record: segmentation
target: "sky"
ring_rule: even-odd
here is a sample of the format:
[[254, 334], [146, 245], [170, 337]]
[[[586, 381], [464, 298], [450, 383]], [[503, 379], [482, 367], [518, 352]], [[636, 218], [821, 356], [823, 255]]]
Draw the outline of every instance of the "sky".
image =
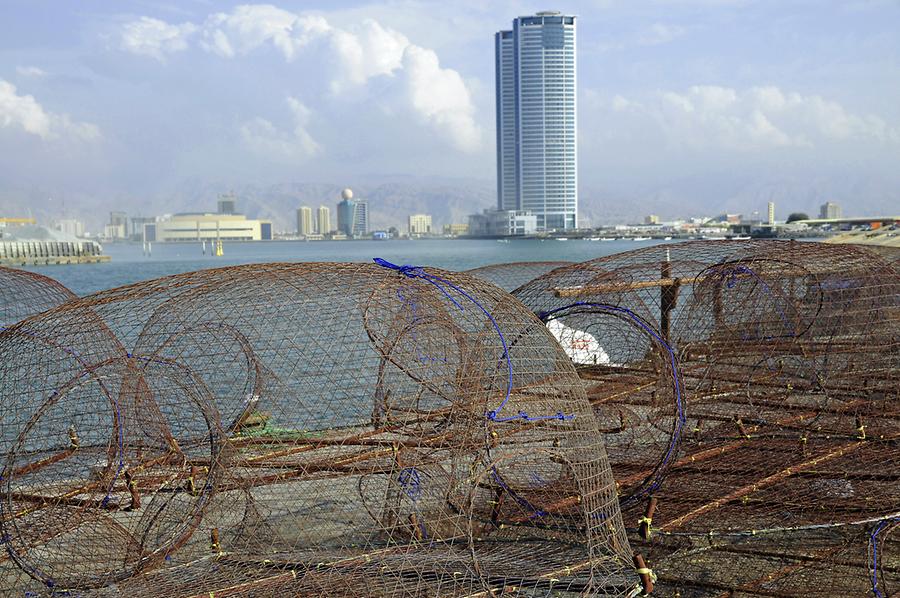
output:
[[551, 8], [578, 16], [579, 183], [583, 188], [622, 197], [740, 195], [742, 188], [779, 185], [810, 197], [835, 197], [853, 208], [900, 209], [900, 0], [614, 0], [541, 2], [495, 1], [281, 1], [269, 5], [195, 0], [78, 1], [0, 0], [0, 192], [69, 190], [85, 196], [155, 195], [191, 182], [214, 181], [236, 185], [291, 181], [334, 182], [384, 176], [494, 181], [495, 169], [493, 32], [509, 27], [513, 17]]

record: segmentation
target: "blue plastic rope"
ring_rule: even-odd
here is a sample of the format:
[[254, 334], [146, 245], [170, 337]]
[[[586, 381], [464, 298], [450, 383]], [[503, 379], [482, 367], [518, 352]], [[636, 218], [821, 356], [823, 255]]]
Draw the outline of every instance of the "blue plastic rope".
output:
[[496, 482], [507, 492], [508, 492], [519, 505], [533, 512], [529, 519], [539, 518], [548, 515], [548, 513], [531, 505], [525, 498], [521, 497], [506, 484], [501, 477], [495, 466], [491, 466], [491, 475]]
[[452, 296], [448, 289], [453, 290], [473, 304], [489, 319], [501, 342], [503, 349], [502, 358], [506, 360], [507, 368], [507, 386], [504, 398], [497, 408], [484, 414], [491, 421], [499, 423], [514, 421], [526, 421], [530, 422], [552, 420], [568, 420], [574, 418], [574, 415], [566, 415], [560, 412], [554, 415], [544, 416], [531, 416], [526, 412], [520, 410], [515, 416], [500, 417], [500, 413], [508, 403], [512, 392], [513, 382], [513, 367], [505, 337], [494, 317], [474, 298], [462, 289], [446, 279], [426, 272], [423, 267], [408, 265], [399, 266], [380, 258], [374, 258], [374, 262], [380, 266], [394, 270], [409, 278], [417, 278], [423, 280], [436, 288], [461, 311], [465, 311], [463, 305]]
[[569, 305], [544, 312], [539, 312], [538, 317], [546, 323], [553, 315], [572, 308], [583, 307], [624, 314], [637, 324], [657, 341], [669, 355], [676, 396], [676, 411], [677, 417], [675, 429], [663, 459], [654, 471], [652, 483], [638, 492], [622, 500], [623, 505], [631, 504], [647, 494], [652, 492], [660, 486], [665, 468], [674, 457], [677, 452], [686, 418], [677, 361], [674, 351], [664, 339], [651, 327], [633, 312], [627, 308], [606, 304], [586, 302], [576, 302]]
[[885, 598], [878, 586], [878, 536], [885, 527], [893, 522], [900, 521], [900, 517], [894, 517], [894, 518], [882, 520], [872, 531], [869, 542], [872, 550], [872, 578], [871, 578], [873, 594], [878, 598]]

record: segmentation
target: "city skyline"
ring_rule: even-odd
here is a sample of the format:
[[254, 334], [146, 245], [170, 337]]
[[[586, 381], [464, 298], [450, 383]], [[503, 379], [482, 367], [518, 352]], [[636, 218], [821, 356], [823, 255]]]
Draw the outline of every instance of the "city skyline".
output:
[[[788, 210], [816, 211], [824, 201], [834, 200], [861, 212], [884, 212], [900, 201], [900, 176], [893, 164], [900, 147], [900, 41], [890, 25], [900, 18], [897, 3], [850, 0], [832, 3], [826, 12], [806, 2], [590, 2], [462, 4], [352, 2], [333, 3], [221, 4], [120, 2], [113, 6], [91, 0], [77, 5], [13, 1], [7, 5], [0, 32], [0, 210], [9, 215], [94, 219], [95, 228], [115, 204], [132, 213], [164, 213], [194, 208], [231, 187], [245, 196], [292, 181], [355, 187], [372, 197], [384, 180], [413, 179], [417, 194], [441, 195], [428, 205], [401, 207], [395, 225], [410, 211], [438, 211], [449, 186], [478, 200], [456, 212], [488, 207], [482, 193], [496, 184], [493, 34], [513, 17], [551, 8], [579, 18], [579, 212], [587, 220], [636, 218], [674, 205], [689, 213], [761, 209], [772, 199]], [[251, 207], [269, 219], [270, 197]], [[286, 229], [293, 217], [286, 208], [277, 225]]]

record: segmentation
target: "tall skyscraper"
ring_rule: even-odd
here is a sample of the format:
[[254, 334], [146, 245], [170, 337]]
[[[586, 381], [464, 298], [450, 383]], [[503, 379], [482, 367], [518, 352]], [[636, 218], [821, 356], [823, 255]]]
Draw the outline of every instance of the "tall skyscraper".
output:
[[317, 211], [317, 232], [322, 235], [326, 235], [331, 232], [330, 213], [329, 207], [324, 206], [320, 206]]
[[313, 225], [313, 218], [312, 209], [306, 206], [302, 206], [297, 211], [297, 234], [303, 236], [308, 236], [314, 232]]
[[767, 220], [769, 225], [775, 225], [775, 202], [768, 202], [767, 207]]
[[515, 18], [512, 30], [495, 33], [497, 141], [498, 210], [514, 210], [529, 211], [536, 215], [538, 230], [571, 229], [577, 227], [577, 167], [575, 17], [553, 12], [540, 12], [535, 15]]

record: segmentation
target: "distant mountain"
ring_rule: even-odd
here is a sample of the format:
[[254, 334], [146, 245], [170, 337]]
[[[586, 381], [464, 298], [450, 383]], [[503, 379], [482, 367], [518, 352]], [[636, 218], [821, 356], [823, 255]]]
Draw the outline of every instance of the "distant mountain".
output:
[[[237, 193], [239, 210], [251, 217], [272, 220], [276, 231], [289, 232], [296, 230], [295, 210], [302, 204], [315, 208], [322, 204], [331, 208], [332, 227], [336, 225], [336, 208], [342, 188], [351, 186], [356, 197], [369, 200], [372, 229], [384, 229], [394, 225], [404, 231], [409, 213], [430, 213], [435, 229], [452, 222], [466, 222], [466, 216], [494, 206], [496, 193], [494, 180], [400, 176], [371, 176], [341, 184], [334, 182], [289, 182], [235, 186], [203, 180], [185, 180], [166, 190], [142, 195], [134, 193], [94, 193], [14, 187], [5, 188], [0, 180], [0, 216], [35, 216], [42, 224], [58, 218], [79, 218], [92, 231], [102, 230], [111, 210], [123, 210], [130, 216], [146, 216], [189, 211], [215, 211], [218, 194], [230, 191]], [[648, 183], [627, 188], [581, 186], [580, 191], [580, 224], [592, 226], [641, 221], [646, 214], [658, 214], [663, 220], [724, 213], [765, 214], [767, 201], [774, 201], [779, 220], [795, 210], [817, 215], [820, 204], [830, 200], [841, 204], [845, 215], [886, 215], [900, 212], [900, 184], [880, 178], [836, 173], [827, 177], [813, 177], [798, 173], [761, 172], [754, 176], [722, 172], [690, 176], [661, 183]]]

